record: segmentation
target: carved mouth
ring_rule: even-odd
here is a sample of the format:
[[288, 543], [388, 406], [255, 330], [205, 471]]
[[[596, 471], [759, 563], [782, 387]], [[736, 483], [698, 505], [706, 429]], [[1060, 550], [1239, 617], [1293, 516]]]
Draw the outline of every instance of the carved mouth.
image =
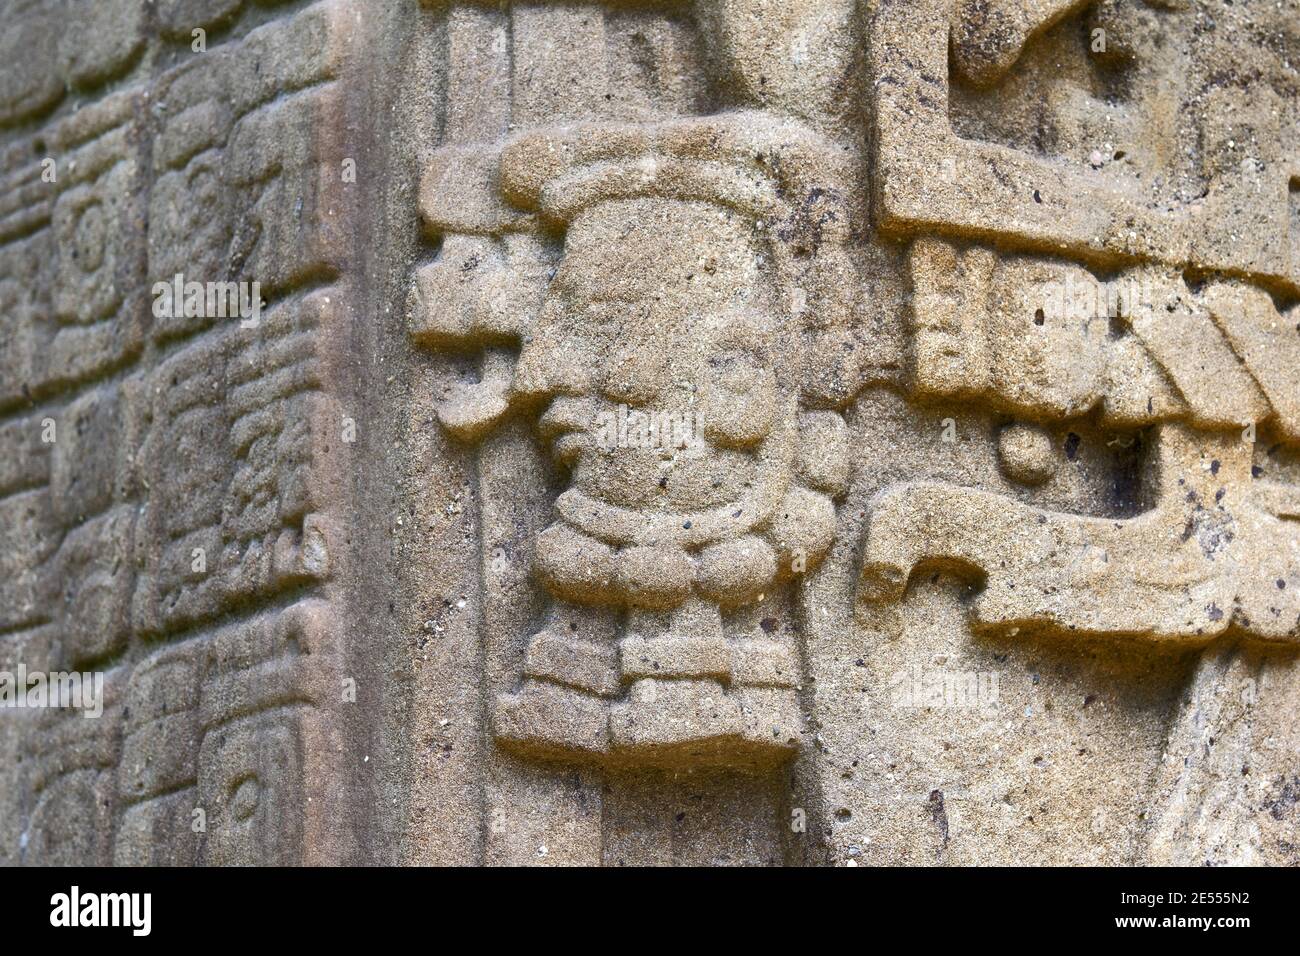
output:
[[555, 398], [539, 420], [538, 429], [543, 438], [550, 441], [554, 457], [562, 463], [571, 464], [587, 444], [587, 433], [593, 422], [595, 405], [591, 398], [566, 397]]

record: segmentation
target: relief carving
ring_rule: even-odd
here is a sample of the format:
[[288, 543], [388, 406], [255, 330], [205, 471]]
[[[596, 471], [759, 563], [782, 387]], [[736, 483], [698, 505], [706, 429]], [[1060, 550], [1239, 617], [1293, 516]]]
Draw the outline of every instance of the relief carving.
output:
[[[1300, 437], [1292, 199], [1295, 145], [1278, 117], [1279, 63], [1261, 88], [1206, 80], [1201, 64], [1215, 55], [1182, 4], [1136, 2], [880, 2], [853, 13], [828, 6], [760, 18], [749, 3], [698, 4], [693, 17], [712, 87], [661, 114], [602, 101], [601, 18], [590, 12], [564, 14], [592, 70], [552, 119], [512, 99], [506, 78], [522, 81], [508, 41], [491, 41], [495, 81], [448, 92], [455, 127], [421, 170], [420, 219], [437, 255], [415, 271], [406, 309], [413, 344], [475, 370], [443, 379], [435, 411], [446, 433], [500, 467], [522, 421], [548, 455], [560, 483], [524, 550], [543, 603], [528, 631], [492, 637], [506, 675], [491, 692], [486, 725], [497, 748], [530, 762], [606, 768], [771, 768], [799, 758], [824, 763], [824, 799], [864, 800], [856, 774], [811, 727], [841, 708], [858, 675], [826, 651], [844, 646], [873, 677], [871, 655], [918, 640], [917, 603], [944, 579], [968, 586], [958, 612], [972, 657], [1019, 641], [1029, 656], [1061, 638], [1090, 658], [1116, 640], [1140, 655], [1194, 654], [1217, 642], [1288, 649], [1298, 639], [1296, 475], [1287, 451]], [[482, 68], [474, 43], [507, 20], [530, 32], [547, 18], [472, 14], [454, 6], [452, 53]], [[815, 17], [862, 36], [861, 48], [819, 39], [817, 72], [799, 71]], [[1169, 83], [1170, 62], [1190, 64], [1169, 95], [1213, 106], [1174, 123], [1150, 84]], [[915, 734], [898, 712], [877, 711], [872, 734]], [[1114, 852], [1167, 854], [1155, 834]], [[1207, 785], [1191, 770], [1160, 785], [1188, 792]], [[1153, 144], [1163, 137], [1196, 143], [1185, 158]], [[860, 83], [870, 108], [862, 118], [846, 94]], [[676, 442], [659, 442], [663, 422], [686, 426]], [[842, 136], [859, 121], [868, 127], [859, 143]], [[456, 104], [482, 111], [475, 128]], [[1192, 826], [1171, 815], [1161, 833]]]
[[[522, 340], [518, 360], [486, 359], [483, 379], [438, 409], [444, 426], [471, 439], [514, 406], [527, 408], [571, 482], [555, 502], [556, 518], [537, 538], [537, 572], [555, 601], [545, 627], [529, 639], [521, 688], [496, 701], [494, 729], [501, 744], [541, 754], [640, 762], [772, 763], [788, 758], [800, 734], [798, 649], [759, 634], [735, 633], [729, 611], [765, 600], [820, 563], [834, 534], [834, 498], [844, 492], [848, 463], [843, 419], [802, 383], [801, 345], [845, 326], [853, 305], [845, 250], [854, 215], [834, 149], [807, 129], [758, 115], [739, 115], [644, 125], [588, 124], [528, 133], [506, 142], [495, 159], [502, 208], [493, 219], [503, 239], [448, 238], [439, 259], [418, 275], [412, 296], [414, 335], [423, 343]], [[445, 165], [439, 160], [425, 176], [425, 223], [441, 231], [457, 228], [455, 217], [439, 215]], [[652, 442], [626, 438], [627, 421], [685, 423], [693, 433]], [[534, 237], [549, 227], [563, 233], [563, 252], [546, 273], [545, 254]]]
[[[1181, 279], [1139, 269], [1121, 276], [1134, 294], [1116, 297], [1118, 330], [1106, 328], [1107, 315], [1053, 311], [1048, 286], [1055, 271], [1049, 263], [1007, 260], [979, 248], [963, 251], [934, 240], [917, 240], [911, 254], [916, 307], [914, 387], [924, 396], [974, 398], [1015, 413], [1062, 419], [1100, 408], [1104, 420], [1145, 429], [1144, 514], [1123, 520], [1048, 512], [989, 492], [939, 483], [910, 483], [892, 487], [874, 501], [863, 561], [862, 599], [871, 604], [900, 599], [910, 575], [924, 563], [946, 564], [977, 575], [984, 589], [972, 608], [977, 624], [1005, 629], [1039, 623], [1083, 634], [1137, 635], [1205, 643], [1229, 628], [1265, 640], [1295, 641], [1300, 635], [1300, 597], [1284, 583], [1296, 561], [1298, 488], [1266, 477], [1255, 463], [1256, 427], [1267, 423], [1292, 440], [1300, 431], [1293, 398], [1300, 393], [1300, 365], [1273, 362], [1280, 354], [1300, 358], [1292, 317], [1279, 315], [1267, 294], [1238, 284], [1216, 283], [1194, 296]], [[1004, 465], [1020, 483], [1032, 484], [1032, 450], [1003, 446]], [[1099, 281], [1076, 267], [1079, 291], [1099, 288]], [[1147, 388], [1153, 383], [1164, 393], [1158, 407]]]
[[[0, 714], [0, 864], [1228, 864], [1300, 864], [1300, 655], [1300, 20], [1277, 0], [242, 0], [14, 0], [0, 44]], [[19, 670], [103, 677], [100, 714], [8, 707], [6, 675]], [[256, 317], [157, 306], [189, 281], [256, 295]]]

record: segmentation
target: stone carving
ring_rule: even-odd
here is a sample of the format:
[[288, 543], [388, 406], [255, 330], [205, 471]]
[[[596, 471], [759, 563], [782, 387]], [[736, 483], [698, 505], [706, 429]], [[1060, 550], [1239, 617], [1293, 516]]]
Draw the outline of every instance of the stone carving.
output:
[[[416, 274], [409, 305], [414, 341], [427, 349], [477, 354], [478, 372], [444, 387], [436, 414], [456, 439], [475, 445], [523, 413], [565, 474], [552, 514], [536, 532], [534, 572], [550, 597], [541, 626], [526, 638], [519, 669], [489, 707], [496, 743], [523, 756], [606, 766], [761, 765], [751, 724], [773, 723], [770, 758], [782, 760], [804, 740], [804, 703], [787, 693], [780, 724], [746, 699], [753, 642], [729, 629], [731, 608], [789, 586], [787, 532], [765, 525], [763, 508], [723, 508], [755, 519], [734, 531], [741, 551], [723, 588], [712, 556], [728, 543], [698, 504], [712, 500], [674, 486], [684, 467], [710, 469], [749, 445], [760, 467], [782, 461], [775, 444], [791, 398], [801, 447], [780, 478], [813, 506], [797, 519], [812, 574], [844, 531], [835, 507], [851, 486], [854, 428], [842, 415], [866, 389], [898, 388], [920, 407], [963, 402], [992, 412], [998, 461], [992, 481], [883, 480], [864, 506], [855, 619], [867, 633], [897, 634], [918, 570], [949, 572], [978, 585], [970, 616], [976, 635], [1060, 634], [1200, 646], [1223, 634], [1286, 644], [1297, 636], [1293, 486], [1261, 474], [1260, 451], [1295, 439], [1292, 364], [1294, 319], [1264, 290], [1295, 283], [1287, 197], [1290, 174], [1268, 91], [1248, 97], [1228, 83], [1213, 93], [1235, 116], [1231, 128], [1212, 118], [1200, 129], [1203, 195], [1186, 204], [1171, 191], [1150, 201], [1148, 155], [1081, 155], [1082, 170], [1060, 162], [1090, 131], [1067, 126], [1089, 110], [1107, 119], [1136, 154], [1160, 120], [1151, 101], [1087, 105], [1073, 88], [1047, 97], [1055, 138], [1033, 148], [980, 140], [971, 122], [996, 113], [995, 92], [1037, 42], [1066, 20], [1111, 32], [1118, 49], [1098, 52], [1091, 70], [1142, 71], [1151, 28], [1141, 4], [881, 4], [865, 14], [865, 69], [872, 80], [871, 210], [883, 236], [905, 244], [907, 339], [896, 359], [887, 327], [876, 326], [874, 364], [853, 348], [882, 302], [855, 252], [867, 219], [855, 196], [862, 177], [833, 138], [842, 107], [808, 95], [769, 58], [762, 76], [751, 43], [793, 49], [740, 5], [700, 9], [701, 38], [739, 112], [631, 122], [603, 119], [601, 105], [568, 109], [585, 122], [543, 122], [510, 136], [499, 124], [439, 148], [421, 174], [421, 219], [441, 252]], [[714, 369], [732, 367], [731, 343], [718, 337], [714, 296], [763, 303], [782, 333], [818, 342], [805, 353], [777, 348], [753, 364], [773, 372], [776, 413], [750, 389], [715, 409]], [[1059, 447], [1055, 430], [1090, 419], [1126, 457], [1122, 506], [1061, 508], [1080, 436]], [[708, 440], [704, 453], [601, 447], [598, 424], [618, 405], [637, 413], [702, 417]], [[1174, 17], [1167, 29], [1190, 58], [1204, 55], [1203, 41]], [[1227, 243], [1218, 226], [1245, 215], [1256, 227]], [[1190, 284], [1181, 271], [1191, 266], [1232, 275]], [[753, 431], [707, 435], [710, 419]], [[771, 257], [759, 282], [740, 263]], [[814, 677], [782, 664], [792, 686]], [[741, 702], [739, 726], [723, 701]], [[767, 339], [750, 318], [749, 342]]]
[[[496, 226], [525, 230], [503, 256], [492, 241], [461, 237], [418, 277], [413, 293], [414, 335], [428, 343], [524, 340], [516, 366], [496, 360], [481, 380], [438, 409], [441, 420], [461, 437], [474, 438], [516, 404], [531, 403], [556, 458], [572, 473], [572, 485], [556, 501], [557, 518], [537, 539], [537, 569], [557, 603], [527, 648], [521, 688], [496, 702], [495, 733], [503, 744], [546, 754], [646, 761], [767, 762], [788, 756], [799, 735], [796, 649], [762, 635], [728, 636], [726, 610], [759, 600], [820, 562], [835, 530], [832, 497], [844, 492], [848, 464], [843, 420], [803, 387], [798, 351], [803, 339], [843, 327], [851, 304], [835, 300], [850, 272], [842, 249], [853, 224], [835, 151], [810, 131], [757, 114], [646, 125], [577, 125], [522, 135], [482, 161], [498, 168], [478, 183], [501, 182]], [[601, 439], [599, 422], [617, 420], [620, 408], [648, 420], [698, 423], [699, 435], [641, 446]], [[459, 226], [446, 171], [462, 165], [460, 154], [435, 159], [422, 190], [426, 223], [441, 232]], [[541, 222], [564, 228], [564, 250], [545, 283], [546, 253], [521, 239]]]
[[[977, 248], [961, 252], [946, 243], [919, 239], [911, 251], [917, 306], [915, 385], [922, 396], [976, 397], [1016, 412], [1065, 418], [1101, 406], [1103, 417], [1131, 426], [1148, 426], [1148, 511], [1127, 520], [1053, 513], [975, 489], [935, 483], [897, 485], [874, 503], [863, 562], [867, 601], [897, 600], [917, 565], [943, 561], [986, 577], [986, 589], [973, 608], [979, 624], [1013, 626], [1042, 622], [1080, 633], [1134, 635], [1207, 641], [1231, 627], [1268, 641], [1300, 638], [1300, 598], [1280, 585], [1295, 564], [1298, 488], [1263, 478], [1254, 464], [1254, 427], [1270, 421], [1287, 437], [1298, 435], [1293, 398], [1300, 393], [1300, 365], [1273, 362], [1280, 354], [1300, 358], [1293, 320], [1279, 315], [1266, 293], [1222, 282], [1193, 297], [1179, 277], [1126, 276], [1133, 294], [1118, 317], [1127, 326], [1116, 339], [1091, 312], [1077, 315], [1052, 308], [1048, 286], [1054, 267], [1041, 261], [1000, 261], [994, 252]], [[1041, 469], [1032, 450], [1005, 452], [1004, 461], [1018, 482]], [[1134, 392], [1155, 382], [1162, 393], [1160, 407], [1148, 393], [1145, 409]], [[1079, 290], [1099, 288], [1098, 280], [1073, 266]], [[1039, 334], [1013, 341], [1017, 331], [1032, 328]]]
[[[339, 812], [323, 787], [337, 768], [338, 616], [322, 589], [338, 569], [339, 395], [327, 334], [346, 320], [349, 303], [338, 223], [350, 207], [336, 175], [341, 101], [336, 84], [346, 55], [346, 4], [317, 3], [156, 75], [141, 75], [132, 64], [146, 44], [169, 44], [146, 35], [143, 3], [95, 4], [65, 36], [66, 57], [30, 71], [5, 65], [6, 122], [46, 119], [6, 151], [0, 281], [8, 306], [0, 348], [5, 371], [0, 401], [19, 454], [0, 484], [12, 571], [3, 584], [3, 668], [100, 672], [106, 679], [103, 715], [91, 721], [58, 709], [41, 713], [29, 733], [5, 737], [4, 862], [85, 864], [327, 862], [343, 848], [320, 837], [320, 812]], [[178, 275], [204, 281], [259, 281], [267, 306], [255, 329], [215, 316], [166, 317], [153, 308], [151, 285]], [[68, 4], [27, 4], [17, 32], [41, 44], [60, 35], [52, 24]], [[64, 80], [78, 87], [109, 83], [110, 94], [75, 110], [60, 111]], [[179, 25], [187, 48], [197, 4], [157, 5]], [[49, 68], [63, 71], [48, 91], [37, 82]]]
[[[1300, 31], [1285, 4], [1214, 0], [681, 0], [485, 3], [478, 0], [18, 0], [7, 13], [0, 81], [0, 672], [80, 670], [104, 677], [101, 715], [0, 708], [0, 863], [251, 864], [1297, 863], [1296, 648], [1300, 632]], [[204, 310], [160, 315], [154, 289], [177, 279], [258, 286], [258, 322]]]
[[[875, 201], [882, 230], [906, 233], [925, 231], [1006, 239], [1029, 249], [1065, 251], [1082, 261], [1109, 266], [1142, 260], [1242, 273], [1262, 281], [1296, 281], [1296, 258], [1291, 244], [1288, 188], [1295, 174], [1294, 161], [1283, 149], [1273, 91], [1225, 84], [1207, 94], [1213, 99], [1201, 131], [1203, 195], [1171, 212], [1158, 208], [1171, 197], [1152, 195], [1137, 173], [1120, 164], [1103, 169], [1074, 169], [997, 143], [973, 142], [952, 129], [947, 62], [945, 1], [880, 3], [869, 38], [870, 54], [883, 81], [876, 85]], [[979, 82], [990, 82], [1006, 71], [1027, 36], [1080, 3], [1009, 2], [1004, 4], [958, 4], [957, 59], [961, 69]], [[1110, 25], [1110, 33], [1135, 46], [1159, 30], [1162, 42], [1179, 45], [1178, 55], [1195, 61], [1208, 44], [1185, 16], [1164, 17], [1156, 28], [1141, 10], [1156, 3], [1097, 4], [1098, 22]], [[1124, 105], [1113, 126], [1141, 137], [1143, 127], [1160, 121], [1151, 111], [1168, 107], [1139, 101]], [[1232, 240], [1222, 231], [1228, 222], [1238, 223]], [[1178, 93], [1191, 97], [1200, 91], [1188, 83]], [[1104, 57], [1096, 70], [1111, 68]], [[1138, 56], [1132, 48], [1121, 62]]]

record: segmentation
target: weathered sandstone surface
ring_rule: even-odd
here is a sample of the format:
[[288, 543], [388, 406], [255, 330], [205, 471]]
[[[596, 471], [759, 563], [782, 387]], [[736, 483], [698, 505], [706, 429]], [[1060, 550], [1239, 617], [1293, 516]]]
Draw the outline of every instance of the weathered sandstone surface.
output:
[[97, 717], [66, 707], [0, 706], [0, 864], [1300, 864], [1300, 5], [1294, 0], [286, 0], [14, 0], [5, 11], [0, 60], [0, 705], [6, 674], [101, 674]]

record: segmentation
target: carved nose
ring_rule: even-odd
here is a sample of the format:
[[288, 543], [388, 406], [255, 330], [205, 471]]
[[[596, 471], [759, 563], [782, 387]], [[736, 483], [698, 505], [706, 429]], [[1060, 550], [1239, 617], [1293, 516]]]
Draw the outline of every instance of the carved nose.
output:
[[662, 395], [668, 379], [668, 350], [664, 346], [641, 342], [635, 347], [624, 347], [616, 350], [602, 376], [602, 393], [612, 401], [632, 405], [646, 405]]
[[515, 375], [514, 389], [520, 396], [547, 397], [557, 395], [583, 395], [591, 391], [591, 361], [584, 343], [544, 328], [538, 328], [531, 339], [525, 342], [520, 355]]

